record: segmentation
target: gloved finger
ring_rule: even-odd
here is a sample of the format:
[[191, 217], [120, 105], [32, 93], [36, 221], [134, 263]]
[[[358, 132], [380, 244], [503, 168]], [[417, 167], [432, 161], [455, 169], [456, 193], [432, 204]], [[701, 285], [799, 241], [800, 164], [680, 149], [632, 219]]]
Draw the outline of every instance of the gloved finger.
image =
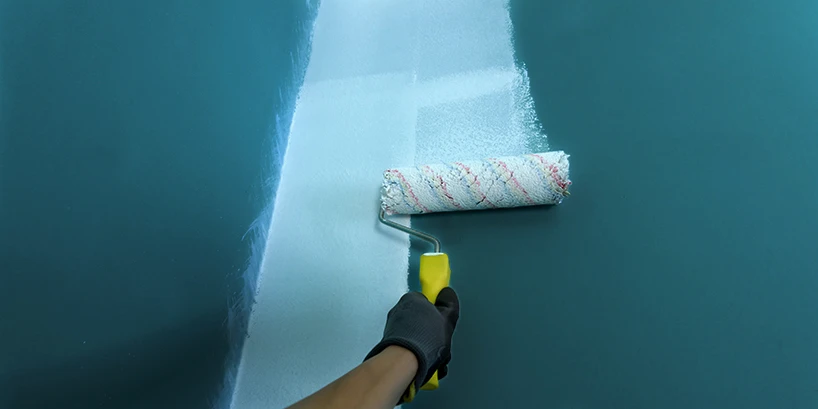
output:
[[412, 310], [416, 309], [420, 305], [428, 304], [428, 300], [421, 293], [415, 292], [409, 292], [404, 294], [391, 310], [387, 313], [387, 319], [391, 319], [394, 315], [401, 311]]
[[438, 293], [435, 304], [439, 309], [443, 308], [450, 309], [454, 309], [459, 311], [459, 300], [457, 295], [454, 290], [450, 287], [445, 287]]
[[439, 367], [437, 371], [438, 373], [438, 379], [442, 379], [446, 377], [448, 373], [448, 365], [444, 365], [440, 367]]
[[454, 326], [455, 326], [459, 318], [460, 306], [458, 297], [455, 291], [450, 287], [446, 287], [441, 290], [437, 297], [435, 305], [442, 315]]
[[415, 302], [424, 301], [428, 302], [423, 294], [419, 292], [415, 291], [410, 291], [402, 296], [399, 303], [411, 303]]
[[450, 353], [446, 353], [446, 355], [439, 365], [437, 369], [438, 373], [438, 379], [441, 379], [448, 375], [448, 364], [450, 363], [451, 359], [451, 355]]
[[423, 294], [419, 292], [408, 292], [402, 296], [396, 305], [394, 309], [405, 308], [423, 302], [428, 302]]

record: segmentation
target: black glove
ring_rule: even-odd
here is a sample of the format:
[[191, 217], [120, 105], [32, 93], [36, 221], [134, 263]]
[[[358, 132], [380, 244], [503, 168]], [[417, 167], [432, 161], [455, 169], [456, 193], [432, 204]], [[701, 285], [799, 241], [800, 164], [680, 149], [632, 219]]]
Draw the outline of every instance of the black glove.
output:
[[418, 360], [418, 371], [414, 381], [416, 392], [430, 379], [437, 369], [439, 380], [447, 375], [447, 365], [451, 358], [451, 348], [452, 336], [459, 317], [459, 300], [453, 288], [445, 287], [438, 295], [434, 305], [429, 302], [424, 295], [418, 292], [406, 293], [389, 312], [383, 338], [365, 358], [368, 359], [375, 356], [391, 345], [401, 346], [413, 352]]

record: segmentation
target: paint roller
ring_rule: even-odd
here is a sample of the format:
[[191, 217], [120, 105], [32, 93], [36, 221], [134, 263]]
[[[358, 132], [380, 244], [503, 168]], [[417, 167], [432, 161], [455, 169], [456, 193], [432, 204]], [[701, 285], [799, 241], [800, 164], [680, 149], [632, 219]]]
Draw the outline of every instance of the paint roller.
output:
[[[420, 258], [419, 275], [422, 292], [430, 302], [434, 303], [440, 290], [448, 286], [451, 273], [447, 254], [441, 252], [440, 241], [430, 234], [413, 229], [390, 220], [385, 216], [395, 214], [421, 214], [439, 212], [475, 210], [558, 204], [569, 194], [568, 189], [572, 183], [568, 178], [569, 168], [568, 155], [561, 151], [470, 161], [424, 165], [416, 167], [389, 169], [384, 172], [379, 218], [380, 222], [430, 243], [434, 246], [434, 252], [422, 254]], [[438, 389], [439, 383], [438, 376], [436, 371], [432, 377], [421, 389], [426, 390]], [[412, 399], [415, 393], [413, 385], [405, 399], [406, 403]]]

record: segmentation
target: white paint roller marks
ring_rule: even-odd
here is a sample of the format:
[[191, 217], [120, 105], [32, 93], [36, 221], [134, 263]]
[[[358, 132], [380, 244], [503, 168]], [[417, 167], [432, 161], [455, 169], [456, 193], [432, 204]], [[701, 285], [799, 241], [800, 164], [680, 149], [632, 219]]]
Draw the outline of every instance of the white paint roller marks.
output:
[[416, 44], [415, 31], [417, 27], [416, 16], [422, 13], [421, 1], [393, 0], [322, 0], [313, 33], [312, 53], [306, 78], [306, 82], [316, 82], [321, 80], [347, 78], [392, 72], [412, 72], [416, 59], [414, 48]]
[[280, 408], [308, 395], [359, 363], [381, 336], [386, 312], [407, 288], [408, 236], [377, 224], [378, 198], [383, 169], [437, 161], [444, 162], [527, 153], [532, 138], [542, 138], [527, 122], [532, 116], [525, 75], [514, 67], [506, 0], [449, 0], [323, 0], [315, 22], [311, 59], [296, 110], [284, 162], [257, 295], [232, 404], [233, 408]]
[[494, 68], [471, 71], [424, 81], [417, 84], [418, 103], [419, 107], [424, 107], [469, 100], [489, 94], [510, 91], [518, 75], [517, 70]]
[[510, 32], [510, 20], [507, 8], [508, 0], [417, 0], [418, 7], [416, 30], [417, 69], [419, 81], [426, 81], [476, 70], [483, 70], [496, 68], [513, 69], [514, 63]]
[[469, 0], [455, 0], [449, 1], [423, 0], [424, 9], [429, 15], [418, 19], [418, 61], [417, 65], [419, 109], [417, 127], [415, 164], [446, 163], [461, 160], [500, 156], [509, 156], [548, 150], [546, 139], [536, 121], [528, 86], [528, 77], [524, 70], [515, 66], [511, 38], [511, 24], [506, 0], [487, 0], [476, 2]]
[[379, 338], [385, 321], [385, 313], [407, 289], [408, 238], [377, 224], [378, 190], [381, 180], [381, 170], [393, 163], [408, 163], [413, 153], [415, 110], [410, 75], [382, 75], [348, 80], [328, 81], [304, 86], [297, 106], [273, 216], [257, 301], [250, 323], [250, 336], [246, 343], [233, 408], [280, 408], [306, 396], [357, 365]]

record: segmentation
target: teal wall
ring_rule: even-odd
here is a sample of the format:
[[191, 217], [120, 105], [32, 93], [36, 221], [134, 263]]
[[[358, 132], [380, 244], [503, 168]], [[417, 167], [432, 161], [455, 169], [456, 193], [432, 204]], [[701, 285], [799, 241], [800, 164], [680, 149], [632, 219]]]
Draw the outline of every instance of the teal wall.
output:
[[454, 285], [461, 293], [463, 310], [449, 376], [441, 390], [422, 395], [417, 408], [743, 408], [818, 408], [818, 182], [818, 6], [814, 2], [708, 1], [661, 2], [588, 0], [567, 2], [511, 0], [517, 56], [528, 68], [536, 108], [552, 147], [572, 153], [573, 195], [559, 207], [414, 217], [413, 225], [439, 235], [452, 263]]
[[295, 62], [307, 8], [305, 2], [160, 0], [154, 1], [0, 0], [0, 367], [0, 408], [205, 408], [216, 400], [223, 383], [228, 346], [228, 308], [242, 288], [241, 275], [251, 254], [250, 240], [242, 238], [265, 205], [264, 181], [273, 175], [280, 139], [275, 127], [276, 114], [286, 118]]
[[[452, 259], [454, 283], [464, 301], [450, 374], [441, 390], [422, 395], [415, 408], [818, 408], [818, 314], [815, 234], [818, 230], [818, 76], [818, 7], [813, 2], [707, 1], [667, 2], [511, 0], [517, 57], [527, 66], [537, 110], [554, 148], [572, 153], [573, 195], [560, 207], [435, 215], [414, 218], [414, 225], [439, 235]], [[251, 251], [241, 237], [265, 203], [260, 198], [274, 112], [280, 111], [279, 87], [289, 82], [299, 25], [307, 18], [302, 2], [252, 1], [226, 7], [224, 2], [161, 1], [145, 2], [0, 0], [0, 335], [0, 407], [36, 407], [205, 408], [221, 386], [227, 343], [227, 305], [241, 284], [239, 275]]]

